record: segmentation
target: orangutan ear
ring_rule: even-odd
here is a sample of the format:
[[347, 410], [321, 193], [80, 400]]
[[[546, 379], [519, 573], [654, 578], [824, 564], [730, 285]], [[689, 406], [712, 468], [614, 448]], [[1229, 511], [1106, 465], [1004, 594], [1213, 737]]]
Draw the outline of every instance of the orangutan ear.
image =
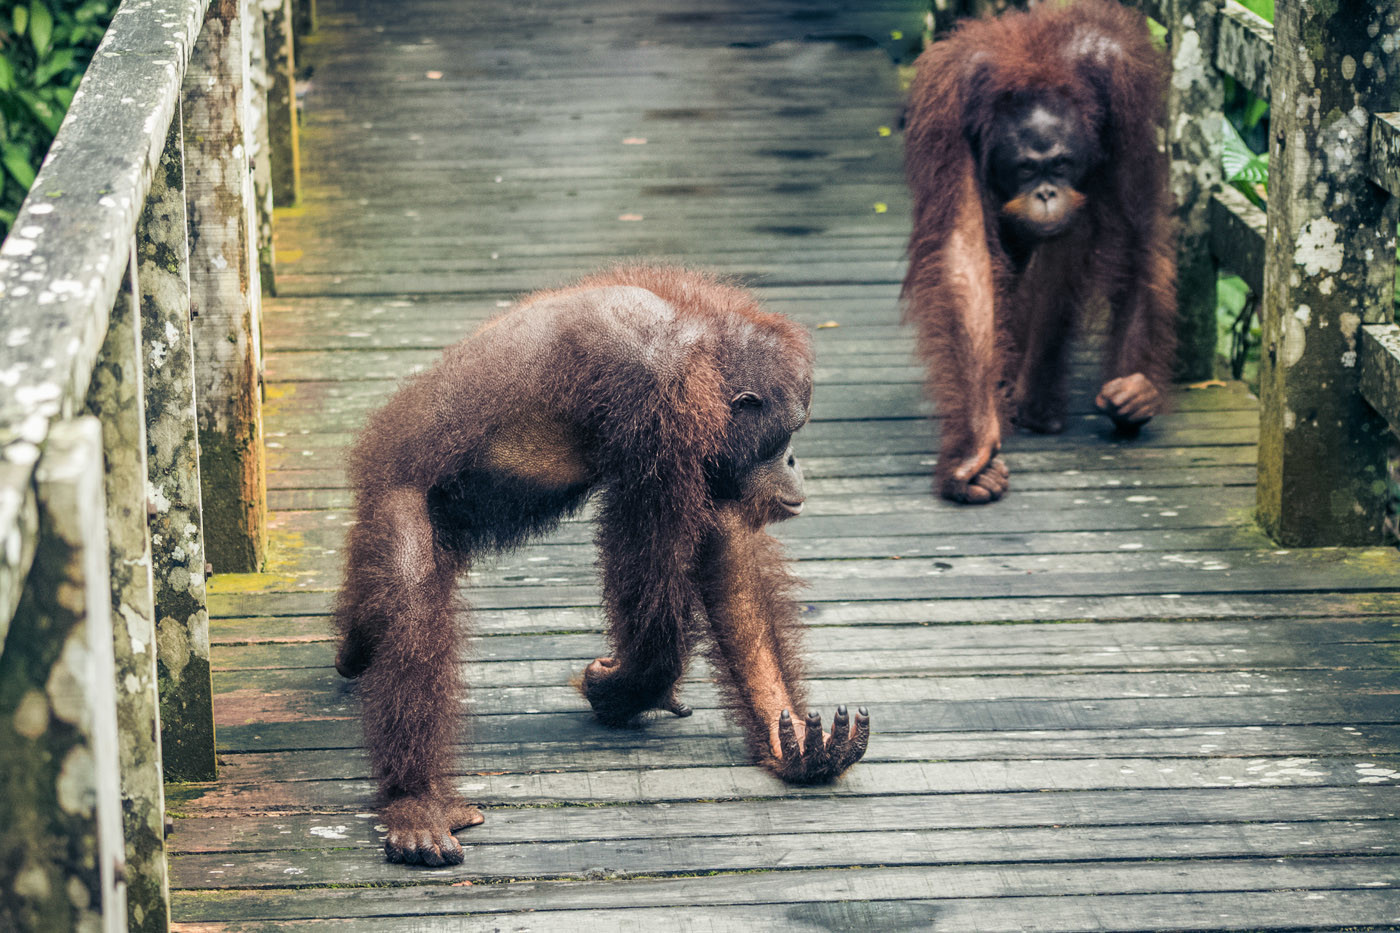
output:
[[737, 411], [743, 408], [761, 408], [763, 404], [761, 397], [752, 391], [741, 391], [732, 398], [731, 403], [731, 410]]

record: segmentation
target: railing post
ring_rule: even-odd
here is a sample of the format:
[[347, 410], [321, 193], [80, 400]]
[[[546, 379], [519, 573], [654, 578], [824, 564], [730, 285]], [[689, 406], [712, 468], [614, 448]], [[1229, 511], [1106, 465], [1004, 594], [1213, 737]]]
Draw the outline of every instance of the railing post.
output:
[[243, 0], [212, 0], [187, 73], [183, 89], [186, 189], [191, 234], [190, 277], [196, 369], [196, 395], [199, 418], [205, 540], [208, 559], [217, 572], [257, 572], [266, 553], [266, 506], [256, 312], [259, 305], [256, 265], [250, 261], [249, 201], [251, 197], [248, 158], [244, 137], [246, 56], [243, 50]]
[[265, 42], [270, 84], [268, 95], [268, 127], [270, 142], [273, 197], [276, 207], [290, 207], [300, 199], [300, 165], [292, 23], [292, 0], [262, 0], [266, 19]]
[[252, 201], [250, 222], [255, 233], [255, 245], [261, 289], [267, 294], [275, 294], [275, 264], [272, 235], [273, 209], [273, 189], [270, 138], [268, 120], [269, 94], [271, 86], [266, 44], [266, 20], [262, 0], [246, 0], [244, 10], [244, 36], [247, 53], [246, 135], [252, 168]]
[[1392, 0], [1294, 0], [1276, 6], [1271, 109], [1270, 174], [1261, 365], [1261, 420], [1258, 497], [1259, 518], [1266, 531], [1287, 546], [1380, 543], [1384, 511], [1386, 426], [1358, 393], [1357, 349], [1360, 325], [1388, 320], [1392, 316], [1397, 203], [1367, 180], [1368, 110], [1394, 110], [1400, 88], [1400, 61], [1386, 49], [1395, 37]]
[[184, 176], [182, 120], [177, 109], [138, 229], [139, 282], [141, 289], [143, 354], [146, 366], [146, 422], [148, 441], [149, 525], [152, 542], [163, 760], [168, 781], [211, 780], [215, 775], [215, 745], [205, 584], [205, 562], [193, 348], [191, 334], [189, 267]]
[[0, 659], [0, 827], [0, 864], [10, 868], [0, 889], [0, 928], [22, 930], [125, 930], [127, 924], [118, 769], [115, 674], [105, 518], [101, 429], [94, 418], [52, 423], [36, 472], [40, 535], [35, 559]]
[[1223, 83], [1215, 61], [1220, 0], [1167, 0], [1163, 4], [1172, 70], [1168, 99], [1167, 142], [1171, 163], [1171, 184], [1180, 231], [1177, 290], [1180, 313], [1176, 377], [1193, 381], [1213, 376], [1217, 338], [1215, 314], [1218, 267], [1210, 246], [1210, 200], [1221, 184]]
[[110, 316], [106, 339], [89, 385], [87, 406], [101, 424], [105, 471], [105, 494], [112, 626], [114, 639], [118, 750], [127, 872], [127, 906], [130, 929], [155, 933], [169, 928], [164, 831], [164, 806], [156, 667], [156, 646], [151, 567], [152, 552], [147, 523], [147, 450], [139, 325], [140, 310], [134, 245], [127, 285], [119, 292]]

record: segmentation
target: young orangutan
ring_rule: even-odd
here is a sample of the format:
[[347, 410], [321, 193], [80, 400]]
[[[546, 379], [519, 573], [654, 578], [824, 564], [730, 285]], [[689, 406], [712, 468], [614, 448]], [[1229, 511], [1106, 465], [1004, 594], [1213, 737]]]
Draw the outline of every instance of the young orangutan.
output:
[[1081, 0], [1071, 5], [1047, 4], [988, 20], [970, 21], [922, 53], [911, 93], [906, 134], [906, 173], [915, 201], [909, 265], [903, 288], [907, 316], [918, 328], [920, 354], [928, 361], [930, 389], [944, 421], [934, 483], [942, 496], [968, 504], [996, 501], [1008, 488], [1008, 470], [997, 454], [1010, 424], [1046, 434], [1062, 431], [1066, 412], [1066, 350], [1081, 307], [1096, 297], [1110, 304], [1110, 333], [1096, 405], [1122, 432], [1133, 433], [1162, 409], [1175, 347], [1175, 250], [1165, 155], [1157, 148], [1169, 71], [1165, 56], [1153, 45], [1142, 14], [1106, 0]]
[[807, 333], [780, 315], [763, 312], [748, 293], [701, 274], [674, 268], [632, 267], [593, 276], [570, 288], [534, 294], [447, 351], [434, 367], [410, 380], [369, 421], [351, 456], [357, 520], [350, 532], [345, 580], [335, 612], [342, 639], [336, 665], [342, 676], [360, 678], [366, 738], [380, 790], [389, 860], [434, 865], [461, 863], [465, 853], [452, 831], [481, 822], [481, 814], [457, 794], [450, 777], [450, 751], [460, 712], [460, 632], [454, 598], [456, 581], [478, 555], [515, 546], [556, 526], [596, 494], [604, 602], [612, 653], [586, 665], [581, 690], [602, 722], [619, 726], [654, 708], [689, 715], [676, 694], [694, 644], [709, 641], [712, 659], [758, 763], [786, 781], [805, 783], [832, 780], [864, 755], [869, 717], [839, 708], [828, 737], [817, 712], [807, 710], [797, 649], [797, 609], [784, 556], [763, 526], [800, 513], [805, 492], [790, 438], [809, 418], [813, 356]]

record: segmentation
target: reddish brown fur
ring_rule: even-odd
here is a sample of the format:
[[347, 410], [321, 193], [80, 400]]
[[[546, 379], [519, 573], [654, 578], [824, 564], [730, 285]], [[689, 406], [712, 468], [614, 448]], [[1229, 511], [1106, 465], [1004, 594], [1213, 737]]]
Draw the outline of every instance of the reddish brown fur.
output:
[[[411, 380], [370, 419], [350, 459], [358, 520], [349, 533], [346, 574], [335, 614], [343, 639], [336, 666], [345, 676], [361, 676], [367, 745], [380, 786], [390, 859], [433, 864], [462, 861], [462, 849], [450, 833], [481, 818], [452, 787], [450, 750], [461, 712], [460, 639], [454, 595], [456, 580], [478, 554], [515, 546], [580, 508], [593, 490], [600, 496], [597, 534], [612, 655], [591, 663], [581, 679], [585, 695], [602, 721], [619, 725], [655, 707], [686, 714], [675, 695], [693, 645], [712, 636], [719, 646], [714, 656], [760, 763], [789, 780], [830, 779], [859, 757], [868, 727], [859, 719], [854, 735], [832, 740], [840, 755], [783, 755], [770, 739], [781, 711], [765, 701], [776, 695], [800, 717], [805, 711], [796, 654], [796, 610], [784, 558], [762, 526], [787, 512], [781, 502], [801, 499], [800, 472], [786, 445], [810, 405], [812, 354], [807, 333], [784, 317], [762, 311], [749, 294], [702, 274], [671, 268], [632, 267], [592, 276], [569, 288], [536, 293], [444, 353], [438, 365]], [[738, 404], [749, 393], [763, 404]]]
[[[1059, 430], [1064, 412], [1065, 347], [1083, 304], [1099, 295], [1111, 306], [1110, 337], [1103, 366], [1105, 383], [1140, 372], [1158, 393], [1165, 393], [1175, 349], [1175, 259], [1165, 156], [1157, 148], [1157, 134], [1164, 121], [1165, 56], [1153, 46], [1141, 14], [1105, 0], [1082, 0], [1070, 6], [1051, 5], [968, 23], [921, 55], [911, 94], [906, 136], [906, 173], [915, 201], [905, 287], [906, 315], [918, 328], [918, 350], [929, 364], [929, 388], [944, 418], [935, 484], [944, 495], [965, 501], [987, 501], [1001, 492], [980, 493], [952, 475], [960, 464], [987, 464], [1012, 420], [1034, 430]], [[1040, 241], [1027, 257], [1010, 255], [1000, 222], [1008, 210], [989, 189], [987, 148], [977, 146], [992, 130], [1001, 102], [1047, 98], [1069, 103], [1097, 147], [1098, 161], [1081, 183], [1088, 202], [1064, 234]], [[973, 476], [985, 476], [991, 465], [972, 469]]]

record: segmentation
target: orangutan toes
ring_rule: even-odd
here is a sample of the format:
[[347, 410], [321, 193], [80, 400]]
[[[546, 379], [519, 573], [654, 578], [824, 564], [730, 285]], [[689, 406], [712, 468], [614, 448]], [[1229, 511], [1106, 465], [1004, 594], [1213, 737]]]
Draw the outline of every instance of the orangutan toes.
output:
[[803, 724], [801, 738], [789, 710], [784, 710], [779, 718], [777, 731], [781, 757], [775, 759], [773, 769], [776, 775], [785, 781], [796, 784], [816, 784], [832, 781], [862, 758], [867, 748], [870, 730], [868, 711], [859, 707], [852, 727], [845, 706], [839, 706], [829, 736], [823, 734], [821, 715], [814, 711], [808, 713]]
[[478, 809], [460, 798], [411, 797], [397, 799], [384, 807], [381, 815], [386, 826], [385, 853], [389, 862], [434, 867], [462, 864], [465, 856], [463, 847], [452, 832], [479, 824], [485, 819]]

